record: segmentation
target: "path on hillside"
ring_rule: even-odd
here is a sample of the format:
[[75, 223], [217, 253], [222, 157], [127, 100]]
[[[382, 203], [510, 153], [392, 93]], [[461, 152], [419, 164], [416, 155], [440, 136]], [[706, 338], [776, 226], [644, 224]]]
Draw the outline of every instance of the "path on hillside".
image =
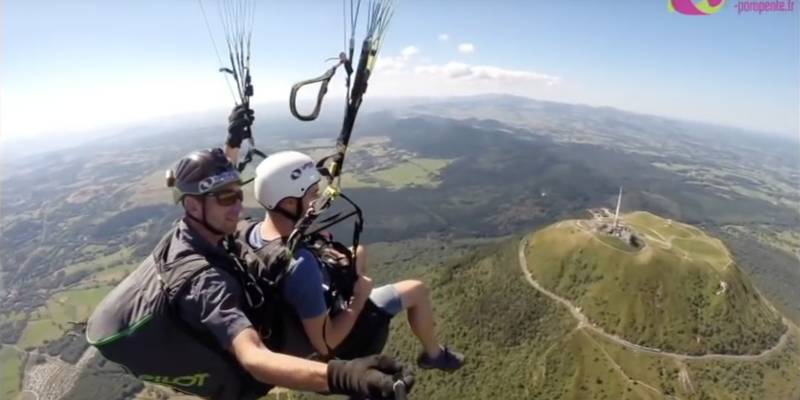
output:
[[615, 343], [625, 347], [633, 351], [669, 357], [680, 360], [722, 360], [745, 361], [756, 361], [765, 358], [782, 349], [785, 345], [791, 330], [791, 323], [784, 317], [782, 322], [787, 329], [778, 342], [772, 347], [756, 355], [740, 355], [718, 354], [711, 353], [702, 355], [694, 355], [666, 352], [661, 350], [632, 343], [616, 335], [607, 333], [601, 328], [591, 323], [581, 311], [568, 300], [557, 295], [542, 287], [533, 277], [527, 266], [527, 260], [524, 251], [528, 240], [524, 237], [519, 244], [519, 259], [520, 267], [528, 283], [541, 293], [565, 306], [578, 322], [578, 329], [585, 328]]

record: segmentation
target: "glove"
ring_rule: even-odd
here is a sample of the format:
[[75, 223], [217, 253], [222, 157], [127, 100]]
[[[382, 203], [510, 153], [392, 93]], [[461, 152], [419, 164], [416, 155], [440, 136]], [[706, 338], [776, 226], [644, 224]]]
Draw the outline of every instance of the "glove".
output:
[[340, 394], [350, 396], [364, 396], [374, 399], [394, 399], [394, 383], [399, 380], [403, 381], [407, 393], [414, 384], [414, 375], [407, 366], [385, 355], [374, 355], [349, 361], [337, 360], [332, 360], [328, 363], [327, 374], [329, 389], [332, 394]]
[[254, 121], [254, 111], [246, 104], [242, 104], [234, 107], [229, 116], [228, 136], [225, 144], [232, 148], [239, 148], [243, 140], [248, 139], [252, 137], [251, 128]]

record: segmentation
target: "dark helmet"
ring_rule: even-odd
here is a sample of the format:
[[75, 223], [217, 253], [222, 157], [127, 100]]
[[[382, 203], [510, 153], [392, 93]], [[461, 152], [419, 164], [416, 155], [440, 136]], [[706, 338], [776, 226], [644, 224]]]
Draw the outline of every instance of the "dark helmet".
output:
[[222, 149], [216, 148], [192, 152], [178, 161], [172, 169], [167, 171], [167, 186], [172, 188], [174, 201], [178, 204], [186, 195], [203, 195], [211, 193], [228, 184], [236, 182], [241, 183], [240, 175], [233, 165], [228, 160]]

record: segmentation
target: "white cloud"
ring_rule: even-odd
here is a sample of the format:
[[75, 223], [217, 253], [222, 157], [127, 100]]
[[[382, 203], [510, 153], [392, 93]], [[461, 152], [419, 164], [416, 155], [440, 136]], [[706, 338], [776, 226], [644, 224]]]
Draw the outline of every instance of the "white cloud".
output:
[[412, 45], [405, 47], [401, 52], [402, 57], [406, 59], [408, 59], [415, 55], [419, 53], [419, 49], [416, 47]]
[[462, 43], [458, 45], [458, 51], [463, 54], [470, 54], [475, 52], [475, 46], [471, 43]]
[[413, 57], [420, 53], [420, 50], [416, 46], [410, 45], [402, 49], [400, 55], [396, 56], [390, 56], [380, 55], [377, 60], [376, 69], [381, 71], [382, 73], [402, 70], [406, 68]]
[[478, 81], [511, 83], [520, 82], [537, 82], [549, 86], [557, 85], [560, 81], [559, 77], [532, 71], [506, 69], [494, 66], [478, 65], [472, 65], [455, 62], [450, 62], [443, 65], [433, 65], [419, 66], [413, 69], [415, 74], [436, 77], [443, 79], [462, 81]]
[[384, 61], [383, 68], [372, 76], [370, 83], [370, 95], [390, 97], [439, 97], [471, 95], [494, 93], [503, 93], [556, 101], [564, 101], [575, 98], [575, 85], [563, 82], [560, 77], [530, 70], [517, 70], [487, 65], [473, 65], [455, 62], [443, 64], [422, 64], [416, 59], [401, 65], [395, 62], [400, 56]]
[[382, 73], [386, 72], [397, 71], [403, 70], [407, 64], [407, 60], [402, 56], [393, 57], [389, 56], [379, 56], [376, 65], [376, 70]]
[[445, 42], [449, 40], [449, 35], [446, 33], [442, 33], [438, 35], [438, 40], [444, 42]]

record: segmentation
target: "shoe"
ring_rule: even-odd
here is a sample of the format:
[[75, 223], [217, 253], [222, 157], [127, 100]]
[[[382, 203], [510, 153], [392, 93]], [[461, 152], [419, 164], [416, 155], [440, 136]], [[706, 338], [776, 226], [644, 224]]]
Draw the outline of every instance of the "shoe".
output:
[[463, 354], [450, 350], [447, 346], [443, 346], [440, 353], [436, 358], [430, 358], [424, 351], [417, 357], [417, 365], [423, 369], [437, 369], [445, 371], [454, 371], [462, 367], [465, 358]]

